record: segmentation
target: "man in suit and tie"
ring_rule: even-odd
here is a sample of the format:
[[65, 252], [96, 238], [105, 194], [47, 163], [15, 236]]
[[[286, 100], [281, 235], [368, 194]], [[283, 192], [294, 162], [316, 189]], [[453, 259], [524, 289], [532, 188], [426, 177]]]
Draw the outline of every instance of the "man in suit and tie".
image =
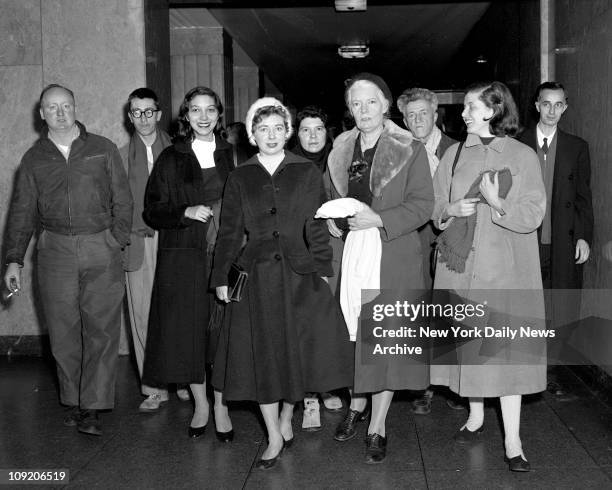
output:
[[[543, 283], [545, 289], [580, 289], [582, 285], [583, 265], [589, 258], [593, 234], [593, 214], [590, 184], [590, 164], [588, 144], [583, 139], [565, 132], [558, 128], [558, 124], [567, 107], [567, 93], [562, 84], [555, 82], [544, 82], [537, 88], [535, 106], [539, 114], [539, 121], [535, 127], [525, 131], [519, 139], [537, 152], [542, 168], [542, 172], [547, 194], [547, 205], [545, 217], [538, 232]], [[549, 312], [549, 317], [552, 321], [577, 319], [577, 310], [570, 317], [557, 311], [561, 305], [558, 300], [553, 312]]]

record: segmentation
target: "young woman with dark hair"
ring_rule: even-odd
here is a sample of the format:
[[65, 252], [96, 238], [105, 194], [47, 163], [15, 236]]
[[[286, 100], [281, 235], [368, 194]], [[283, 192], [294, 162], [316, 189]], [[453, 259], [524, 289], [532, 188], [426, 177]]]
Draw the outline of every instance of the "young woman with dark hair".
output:
[[[209, 407], [206, 395], [206, 327], [209, 319], [212, 296], [209, 292], [209, 256], [214, 229], [210, 230], [215, 212], [219, 207], [224, 183], [233, 167], [231, 146], [214, 132], [219, 128], [223, 107], [217, 94], [209, 88], [197, 86], [186, 94], [178, 115], [181, 139], [163, 151], [156, 161], [147, 185], [143, 217], [149, 226], [159, 231], [158, 257], [152, 296], [145, 356], [143, 379], [146, 384], [153, 386], [171, 383], [189, 384], [195, 401], [194, 414], [188, 430], [189, 438], [203, 436], [209, 416]], [[220, 392], [215, 392], [215, 417], [216, 435], [222, 442], [229, 442], [234, 438], [231, 423]]]

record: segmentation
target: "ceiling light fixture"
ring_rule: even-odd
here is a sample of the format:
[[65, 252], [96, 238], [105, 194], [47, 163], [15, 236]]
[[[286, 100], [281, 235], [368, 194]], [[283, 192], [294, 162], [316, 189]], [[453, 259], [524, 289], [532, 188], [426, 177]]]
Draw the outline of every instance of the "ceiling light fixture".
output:
[[367, 0], [335, 0], [335, 7], [336, 11], [341, 12], [345, 12], [366, 11], [367, 7]]
[[484, 64], [488, 63], [488, 60], [483, 54], [479, 55], [475, 58], [475, 62], [478, 64]]
[[369, 54], [369, 47], [365, 44], [354, 44], [350, 45], [342, 45], [338, 47], [338, 55], [346, 59], [358, 59], [367, 57]]

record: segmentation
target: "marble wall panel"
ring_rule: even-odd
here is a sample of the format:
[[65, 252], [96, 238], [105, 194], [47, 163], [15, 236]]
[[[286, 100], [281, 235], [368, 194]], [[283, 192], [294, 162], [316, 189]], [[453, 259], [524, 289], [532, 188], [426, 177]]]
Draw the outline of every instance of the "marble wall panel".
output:
[[[234, 66], [233, 74], [234, 82], [234, 87], [235, 121], [239, 121], [244, 122], [246, 118], [246, 114], [250, 106], [259, 96], [259, 68], [256, 66]], [[226, 120], [228, 123], [233, 121]]]
[[42, 55], [41, 46], [41, 29], [40, 0], [1, 0], [0, 5], [0, 66], [31, 65], [40, 64]]
[[[22, 66], [0, 67], [0, 132], [3, 142], [0, 148], [0, 228], [3, 242], [7, 217], [15, 172], [24, 153], [38, 137], [35, 126], [39, 118], [36, 108], [42, 85], [42, 73], [41, 66]], [[33, 243], [29, 248], [22, 274], [23, 293], [0, 306], [0, 335], [36, 335], [44, 331], [44, 327], [39, 323], [34, 305], [34, 298], [32, 274], [33, 270], [32, 257]]]
[[46, 0], [42, 3], [43, 61], [43, 79], [45, 84], [55, 82], [64, 84], [75, 91], [78, 117], [90, 131], [107, 136], [121, 147], [129, 139], [124, 126], [125, 118], [124, 105], [128, 95], [134, 89], [145, 85], [145, 60], [143, 0], [111, 0], [96, 2], [85, 0]]

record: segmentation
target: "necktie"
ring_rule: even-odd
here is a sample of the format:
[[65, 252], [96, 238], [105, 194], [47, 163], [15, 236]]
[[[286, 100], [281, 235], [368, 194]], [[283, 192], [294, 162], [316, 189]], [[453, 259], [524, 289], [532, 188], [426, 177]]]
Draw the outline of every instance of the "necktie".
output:
[[547, 141], [547, 137], [543, 138], [542, 150], [545, 156], [547, 155], [549, 148]]

